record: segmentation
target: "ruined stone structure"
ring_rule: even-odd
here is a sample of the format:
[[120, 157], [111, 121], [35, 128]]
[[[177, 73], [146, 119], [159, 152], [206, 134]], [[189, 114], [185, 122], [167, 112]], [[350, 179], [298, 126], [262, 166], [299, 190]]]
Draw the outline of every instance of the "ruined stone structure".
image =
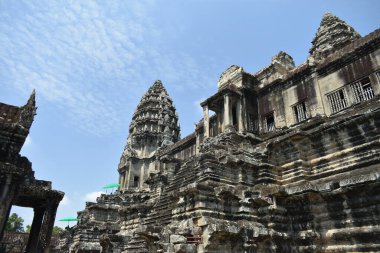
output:
[[178, 121], [172, 102], [161, 83], [157, 80], [143, 97], [133, 116], [127, 143], [119, 164], [120, 188], [116, 194], [99, 196], [96, 203], [87, 203], [84, 211], [79, 213], [80, 221], [67, 241], [68, 252], [177, 252], [237, 253], [256, 252], [380, 252], [380, 30], [362, 37], [343, 21], [331, 14], [325, 14], [312, 44], [307, 61], [296, 67], [291, 56], [282, 51], [273, 57], [271, 64], [254, 74], [248, 73], [238, 66], [232, 66], [221, 74], [216, 93], [201, 103], [205, 115], [196, 127], [195, 132], [180, 140]]
[[34, 217], [26, 249], [27, 253], [36, 253], [45, 252], [49, 247], [57, 208], [64, 195], [63, 192], [53, 190], [49, 181], [38, 180], [34, 177], [34, 173], [31, 162], [25, 157], [21, 156], [19, 153], [28, 135], [36, 112], [35, 99], [35, 93], [33, 92], [26, 105], [18, 107], [0, 103], [0, 240], [3, 236], [4, 230], [12, 205], [34, 208]]
[[[28, 241], [29, 237], [29, 233], [12, 232], [8, 231], [4, 231], [3, 237], [2, 240], [2, 245], [4, 248], [3, 252], [0, 249], [0, 252], [15, 253], [22, 253], [26, 252], [26, 248]], [[55, 235], [53, 234], [50, 240], [49, 253], [55, 253], [54, 249], [58, 246], [60, 239], [59, 235]]]

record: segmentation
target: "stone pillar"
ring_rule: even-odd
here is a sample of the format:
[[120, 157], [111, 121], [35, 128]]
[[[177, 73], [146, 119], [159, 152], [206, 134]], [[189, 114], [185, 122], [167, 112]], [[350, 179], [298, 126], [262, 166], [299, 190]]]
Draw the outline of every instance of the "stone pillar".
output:
[[231, 99], [230, 94], [225, 94], [224, 97], [224, 102], [223, 119], [224, 131], [225, 131], [230, 128], [233, 127], [232, 122], [232, 112]]
[[124, 187], [124, 181], [125, 175], [125, 171], [121, 173], [120, 172], [119, 181], [120, 182], [118, 182], [120, 186], [119, 187], [119, 191], [121, 191]]
[[344, 89], [345, 95], [346, 95], [345, 99], [346, 99], [347, 106], [351, 106], [351, 105], [355, 104], [355, 96], [352, 90], [353, 89]]
[[30, 232], [26, 249], [26, 252], [32, 252], [30, 253], [38, 252], [38, 244], [39, 236], [41, 228], [42, 222], [44, 215], [45, 209], [41, 207], [36, 207], [38, 208], [34, 208], [34, 216]]
[[326, 111], [329, 111], [328, 105], [329, 104], [325, 105], [324, 96], [325, 95], [321, 93], [321, 91], [318, 79], [318, 75], [315, 73], [314, 73], [310, 76], [312, 76], [313, 84], [316, 95], [315, 100], [316, 98], [316, 102], [314, 105], [310, 105], [309, 109], [310, 115], [310, 117], [314, 117], [317, 115], [322, 115], [322, 116], [326, 115]]
[[377, 73], [374, 74], [369, 76], [372, 87], [375, 95], [380, 94], [380, 74], [377, 70]]
[[131, 161], [128, 161], [128, 166], [129, 164], [128, 169], [129, 167], [128, 175], [126, 179], [127, 185], [127, 189], [130, 189], [132, 184], [131, 177], [132, 172], [131, 171], [133, 170], [132, 163]]
[[200, 143], [201, 145], [200, 140], [200, 136], [199, 131], [198, 133], [196, 129], [195, 128], [196, 138], [196, 143], [195, 152], [197, 156], [199, 153]]
[[222, 132], [223, 132], [223, 115], [221, 113], [217, 113], [217, 130], [218, 134]]
[[243, 97], [239, 98], [237, 101], [236, 111], [237, 109], [236, 116], [237, 114], [238, 131], [242, 132], [246, 131], [245, 125], [244, 122], [244, 112], [245, 110], [243, 101]]
[[120, 183], [121, 185], [121, 190], [124, 190], [126, 186], [126, 181], [127, 173], [126, 169], [123, 173], [123, 175]]
[[128, 188], [128, 184], [129, 170], [126, 170], [125, 173], [123, 185], [123, 190], [127, 189]]
[[12, 175], [7, 175], [4, 181], [5, 181], [3, 185], [1, 186], [0, 199], [0, 241], [2, 240], [3, 234], [9, 215], [12, 204], [12, 200], [13, 200], [16, 188], [16, 185], [13, 183], [12, 185]]
[[44, 213], [44, 215], [41, 227], [38, 244], [37, 249], [38, 247], [38, 252], [42, 252], [47, 253], [49, 252], [51, 237], [56, 215], [57, 207], [58, 209], [59, 201], [55, 199], [51, 201], [50, 200], [47, 207]]
[[139, 189], [143, 189], [144, 175], [144, 173], [146, 165], [146, 162], [145, 159], [140, 169], [139, 185], [138, 189], [139, 187]]
[[206, 106], [203, 106], [203, 110], [204, 116], [203, 120], [204, 126], [204, 136], [205, 138], [209, 137], [210, 133], [209, 126], [209, 114], [208, 105], [204, 105]]

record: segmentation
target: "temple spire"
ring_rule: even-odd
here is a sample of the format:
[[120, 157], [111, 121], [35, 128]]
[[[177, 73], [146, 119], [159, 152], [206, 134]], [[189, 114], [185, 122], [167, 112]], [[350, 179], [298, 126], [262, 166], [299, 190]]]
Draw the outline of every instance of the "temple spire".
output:
[[180, 130], [178, 124], [178, 119], [174, 105], [164, 86], [160, 80], [156, 80], [142, 97], [136, 109], [130, 124], [128, 142], [138, 149], [142, 148], [146, 143], [146, 137], [149, 136], [149, 141], [151, 144], [153, 139], [156, 147], [160, 147], [163, 142], [163, 133], [165, 128], [169, 128], [170, 132], [170, 136], [166, 136], [165, 140], [170, 140], [170, 142], [175, 142], [179, 140], [179, 134]]
[[325, 13], [323, 17], [317, 32], [312, 42], [312, 46], [309, 52], [312, 57], [317, 60], [325, 57], [329, 54], [344, 47], [356, 39], [361, 37], [353, 28], [344, 21], [329, 12]]
[[119, 180], [121, 190], [133, 188], [146, 189], [148, 186], [145, 181], [151, 173], [151, 170], [155, 167], [153, 158], [157, 150], [162, 147], [172, 144], [180, 139], [180, 128], [178, 122], [178, 117], [173, 103], [164, 86], [160, 80], [156, 80], [149, 88], [142, 97], [133, 115], [131, 123], [129, 127], [129, 134], [127, 142], [119, 163], [118, 170], [120, 175]]

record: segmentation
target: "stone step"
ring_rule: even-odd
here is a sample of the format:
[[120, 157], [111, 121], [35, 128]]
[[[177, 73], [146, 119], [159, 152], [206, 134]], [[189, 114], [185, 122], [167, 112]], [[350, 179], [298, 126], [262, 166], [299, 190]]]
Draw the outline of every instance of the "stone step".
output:
[[178, 171], [174, 176], [169, 182], [166, 188], [159, 198], [153, 209], [144, 220], [144, 225], [150, 225], [154, 224], [161, 225], [170, 223], [172, 218], [172, 214], [171, 210], [175, 207], [175, 203], [170, 196], [173, 192], [177, 191], [179, 188], [189, 184], [195, 181], [197, 177], [197, 173], [198, 169], [194, 170], [193, 161], [189, 160], [190, 161], [180, 167]]

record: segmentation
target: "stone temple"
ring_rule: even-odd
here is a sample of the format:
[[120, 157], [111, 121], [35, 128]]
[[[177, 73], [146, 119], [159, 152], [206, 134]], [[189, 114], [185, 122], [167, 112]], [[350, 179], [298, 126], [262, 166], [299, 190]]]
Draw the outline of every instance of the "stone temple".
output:
[[85, 210], [78, 213], [79, 223], [63, 235], [58, 250], [65, 252], [128, 252], [132, 253], [153, 252], [199, 253], [308, 252], [380, 252], [380, 29], [362, 37], [350, 26], [330, 13], [324, 15], [311, 47], [307, 61], [296, 67], [290, 54], [280, 52], [272, 58], [272, 63], [254, 74], [245, 72], [242, 67], [232, 66], [223, 72], [217, 84], [217, 92], [201, 103], [204, 115], [192, 134], [180, 139], [178, 117], [172, 100], [160, 81], [156, 81], [143, 96], [133, 116], [129, 129], [129, 136], [118, 167], [120, 187], [116, 193], [100, 196], [95, 203], [86, 202]]
[[[27, 103], [21, 107], [0, 103], [0, 242], [2, 241], [6, 225], [11, 209], [12, 205], [24, 207], [33, 208], [34, 215], [30, 233], [26, 245], [25, 253], [34, 253], [49, 252], [51, 237], [57, 209], [60, 202], [64, 196], [63, 192], [52, 189], [52, 183], [48, 181], [39, 180], [35, 178], [31, 162], [25, 157], [20, 155], [21, 149], [25, 142], [27, 137], [36, 113], [35, 93], [33, 91]], [[0, 244], [0, 252], [14, 252], [4, 244]]]

